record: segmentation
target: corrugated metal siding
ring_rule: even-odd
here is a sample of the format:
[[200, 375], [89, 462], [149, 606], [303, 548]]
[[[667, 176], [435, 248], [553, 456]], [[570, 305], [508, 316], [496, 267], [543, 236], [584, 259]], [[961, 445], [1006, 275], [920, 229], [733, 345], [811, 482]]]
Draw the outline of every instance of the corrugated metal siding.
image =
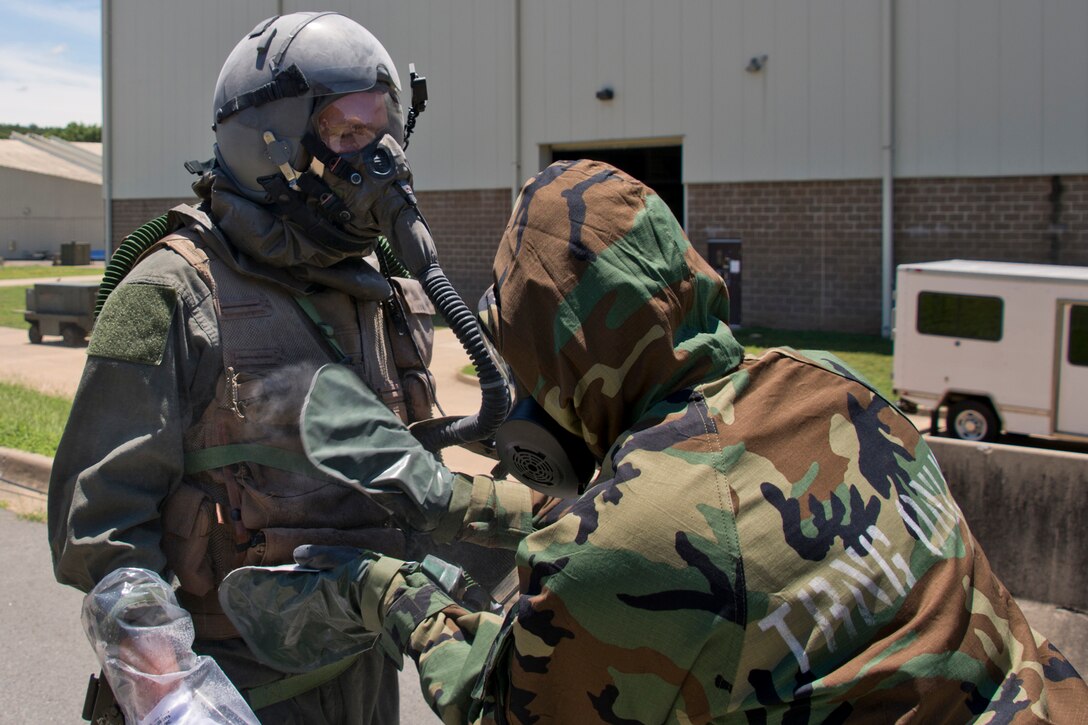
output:
[[[345, 0], [325, 5], [359, 20], [386, 43], [407, 86], [409, 60], [429, 79], [431, 101], [408, 151], [420, 190], [491, 188], [514, 184], [515, 95], [521, 95], [521, 178], [535, 171], [549, 145], [608, 144], [683, 139], [685, 183], [814, 179], [874, 178], [880, 174], [881, 3], [870, 0], [555, 0], [521, 3], [521, 32], [514, 33], [514, 0], [401, 1]], [[1082, 0], [896, 0], [896, 174], [900, 176], [992, 175], [1085, 173], [1088, 163], [1088, 4]], [[196, 1], [180, 4], [112, 0], [114, 198], [185, 195], [190, 180], [179, 164], [211, 154], [210, 99], [220, 64], [239, 37], [277, 9], [274, 0]], [[744, 72], [750, 57], [769, 56], [762, 73]], [[515, 35], [521, 42], [521, 78], [514, 78]], [[615, 100], [599, 102], [594, 93], [606, 85], [615, 89]], [[284, 13], [309, 8], [303, 2], [282, 2]]]
[[[592, 141], [683, 139], [685, 182], [859, 177], [879, 174], [879, 56], [880, 9], [872, 0], [692, 0], [678, 3], [608, 0], [593, 3], [565, 0], [561, 2], [527, 3], [524, 8], [523, 93], [525, 98], [523, 158], [536, 160], [538, 144], [564, 145]], [[768, 55], [765, 71], [745, 73], [750, 58]], [[607, 86], [615, 88], [614, 101], [596, 101], [594, 91]]]
[[104, 211], [100, 184], [68, 180], [60, 177], [7, 168], [0, 169], [0, 257], [19, 258], [35, 252], [58, 253], [61, 244], [71, 241], [90, 242], [97, 248], [102, 246]]
[[183, 3], [149, 3], [139, 0], [111, 0], [110, 50], [112, 58], [107, 72], [112, 73], [111, 130], [113, 193], [115, 199], [185, 196], [193, 179], [182, 166], [185, 160], [210, 158], [215, 135], [211, 132], [213, 91], [222, 62], [239, 39], [262, 19], [277, 13], [275, 0], [189, 0]]
[[1088, 167], [1088, 12], [1085, 0], [1042, 0], [1035, 2], [1007, 0], [898, 0], [897, 99], [897, 174], [905, 176], [969, 176], [1083, 173]]
[[[503, 0], [461, 0], [445, 3], [410, 1], [392, 3], [375, 1], [325, 3], [321, 8], [339, 11], [360, 22], [380, 38], [392, 55], [405, 88], [408, 84], [408, 64], [413, 61], [429, 81], [430, 101], [409, 146], [418, 189], [497, 187], [512, 185], [513, 131], [512, 4]], [[133, 0], [112, 0], [113, 116], [117, 142], [114, 157], [114, 198], [185, 195], [191, 179], [182, 168], [183, 160], [209, 158], [214, 137], [210, 129], [212, 93], [222, 63], [238, 40], [261, 20], [278, 12], [275, 0], [238, 0], [228, 3], [206, 0], [174, 4], [150, 4]], [[283, 13], [314, 9], [311, 3], [283, 2]]]

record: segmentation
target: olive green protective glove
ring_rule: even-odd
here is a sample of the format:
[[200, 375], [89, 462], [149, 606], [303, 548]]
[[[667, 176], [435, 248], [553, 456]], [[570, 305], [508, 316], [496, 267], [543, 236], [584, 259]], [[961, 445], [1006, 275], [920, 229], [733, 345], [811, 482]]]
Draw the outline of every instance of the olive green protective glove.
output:
[[421, 445], [397, 416], [347, 367], [327, 364], [315, 374], [301, 412], [300, 432], [305, 453], [312, 464], [329, 476], [368, 495], [390, 510], [403, 525], [415, 531], [430, 533], [441, 540], [450, 540], [462, 523], [463, 513], [448, 515], [454, 498], [455, 476]]
[[219, 587], [220, 604], [260, 662], [284, 672], [306, 672], [360, 653], [378, 644], [399, 667], [402, 663], [404, 650], [418, 623], [456, 602], [424, 570], [422, 565], [351, 548], [304, 546], [295, 550], [296, 565], [273, 567], [244, 567], [231, 572]]

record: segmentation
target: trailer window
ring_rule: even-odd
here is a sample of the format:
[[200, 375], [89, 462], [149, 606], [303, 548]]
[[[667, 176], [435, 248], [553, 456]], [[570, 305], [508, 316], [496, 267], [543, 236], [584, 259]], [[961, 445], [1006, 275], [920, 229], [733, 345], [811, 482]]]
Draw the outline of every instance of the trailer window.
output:
[[1070, 311], [1070, 324], [1068, 348], [1068, 362], [1073, 365], [1088, 366], [1088, 306], [1080, 305], [1073, 305]]
[[1003, 300], [997, 297], [954, 294], [938, 292], [920, 292], [918, 298], [917, 328], [920, 333], [925, 334], [991, 341], [1000, 341], [1003, 333]]

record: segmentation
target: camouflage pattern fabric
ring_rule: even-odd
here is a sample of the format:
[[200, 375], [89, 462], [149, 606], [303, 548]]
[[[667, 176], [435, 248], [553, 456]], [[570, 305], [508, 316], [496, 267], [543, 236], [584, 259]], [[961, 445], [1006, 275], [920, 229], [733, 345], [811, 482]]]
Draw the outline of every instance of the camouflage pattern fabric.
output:
[[1084, 722], [1088, 716], [1088, 688], [1054, 646], [1032, 630], [972, 536], [924, 439], [906, 418], [830, 355], [808, 356], [782, 348], [748, 359], [726, 327], [727, 295], [721, 280], [695, 252], [662, 201], [649, 189], [609, 166], [586, 161], [557, 163], [525, 184], [495, 261], [495, 338], [521, 383], [566, 427], [582, 435], [604, 461], [598, 480], [579, 500], [555, 509], [516, 551], [522, 593], [505, 619], [451, 608], [421, 621], [409, 640], [425, 691], [445, 722], [679, 723], [734, 722]]

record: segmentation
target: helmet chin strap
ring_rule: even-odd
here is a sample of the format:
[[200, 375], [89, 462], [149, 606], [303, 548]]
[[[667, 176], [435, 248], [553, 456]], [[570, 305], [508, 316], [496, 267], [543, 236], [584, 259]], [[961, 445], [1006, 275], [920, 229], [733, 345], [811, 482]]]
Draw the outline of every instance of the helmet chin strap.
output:
[[[310, 186], [309, 180], [301, 181], [310, 175], [303, 175], [299, 177], [301, 189], [292, 188], [281, 173], [256, 179], [270, 196], [272, 206], [278, 214], [301, 229], [306, 236], [336, 252], [345, 253], [363, 253], [373, 242], [372, 238], [353, 235], [317, 213], [307, 202], [310, 195], [305, 188]], [[313, 181], [323, 186], [323, 182], [314, 177]], [[329, 195], [336, 197], [330, 190]]]
[[[322, 180], [314, 174], [296, 171], [290, 164], [291, 148], [285, 141], [279, 141], [271, 131], [265, 130], [263, 136], [270, 158], [281, 172], [256, 179], [267, 193], [276, 212], [292, 222], [311, 238], [338, 252], [352, 252], [364, 250], [373, 240], [349, 233], [342, 227], [356, 217], [340, 197]], [[308, 133], [302, 139], [302, 146], [334, 173], [353, 184], [362, 183], [363, 175], [342, 157], [334, 153], [315, 135]], [[309, 199], [315, 200], [316, 205], [308, 204]]]

